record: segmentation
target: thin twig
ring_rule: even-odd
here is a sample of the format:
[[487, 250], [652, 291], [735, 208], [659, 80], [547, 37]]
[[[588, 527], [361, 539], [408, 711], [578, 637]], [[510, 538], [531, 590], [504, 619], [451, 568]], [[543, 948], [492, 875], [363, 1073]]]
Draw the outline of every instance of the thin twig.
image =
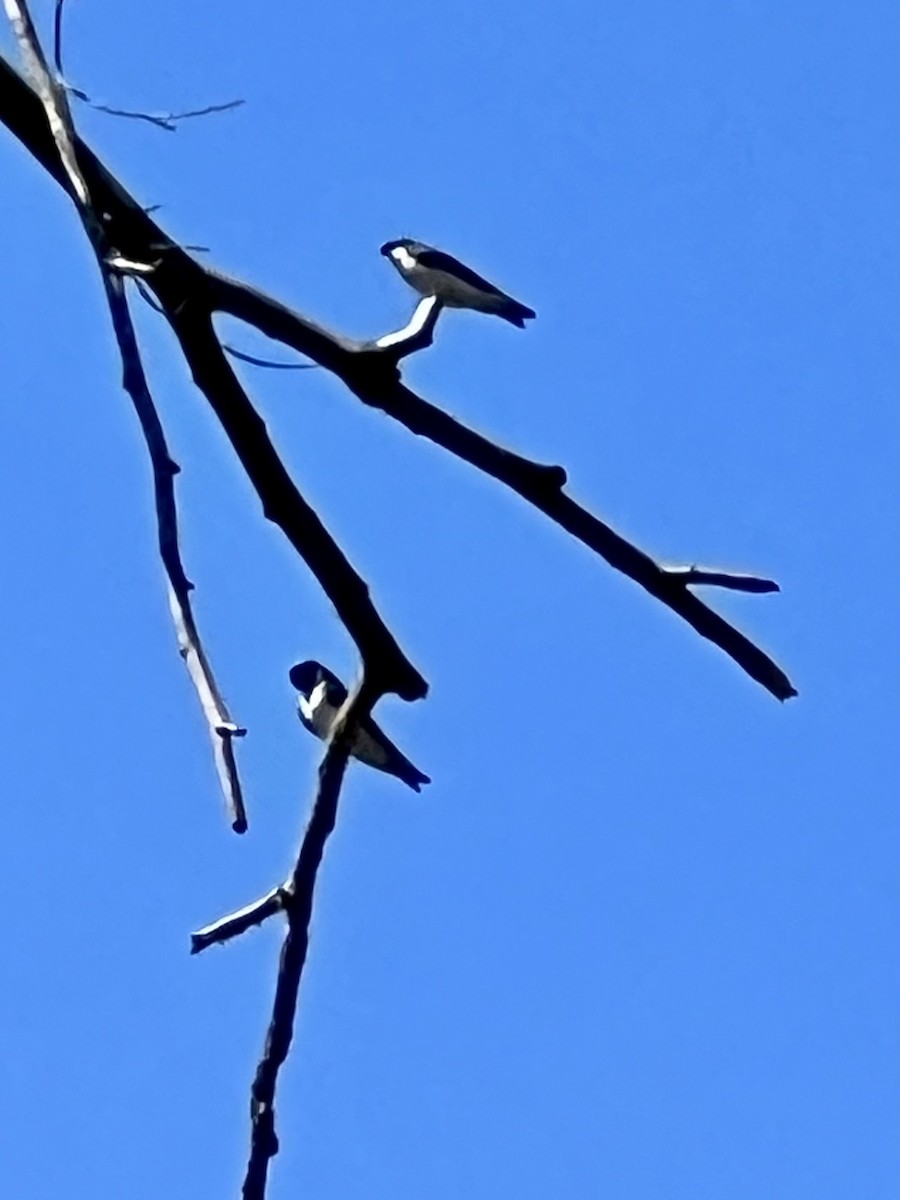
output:
[[[286, 370], [319, 369], [318, 364], [310, 363], [283, 363], [262, 359], [239, 350], [227, 343], [222, 342], [222, 349], [233, 358], [261, 367], [269, 369]], [[155, 299], [140, 277], [135, 276], [134, 281], [141, 296], [147, 305], [159, 314], [165, 315], [165, 310]]]
[[109, 115], [142, 121], [169, 132], [177, 132], [179, 122], [192, 118], [225, 112], [241, 106], [246, 102], [243, 98], [219, 104], [212, 104], [199, 109], [162, 114], [156, 114], [144, 111], [123, 109], [95, 101], [85, 91], [67, 83], [66, 90], [77, 99], [97, 111]]
[[250, 364], [269, 369], [288, 370], [319, 369], [318, 363], [286, 363], [263, 359], [245, 353], [226, 343], [222, 343], [222, 349], [232, 357]]
[[169, 580], [170, 605], [181, 651], [208, 720], [218, 773], [234, 830], [243, 833], [248, 826], [231, 741], [247, 732], [232, 721], [212, 674], [194, 622], [189, 596], [192, 586], [185, 574], [178, 546], [177, 511], [173, 479], [179, 468], [169, 454], [165, 436], [143, 370], [140, 354], [124, 291], [122, 272], [129, 270], [140, 276], [153, 270], [147, 264], [125, 260], [110, 250], [106, 232], [94, 209], [89, 190], [76, 157], [75, 136], [64, 90], [54, 81], [43, 54], [25, 0], [3, 0], [29, 70], [34, 79], [82, 221], [95, 252], [122, 361], [123, 385], [135, 408], [152, 463], [160, 554]]
[[65, 0], [56, 0], [55, 4], [54, 21], [54, 61], [58, 78], [61, 80], [64, 74], [62, 59], [62, 19]]
[[135, 277], [134, 282], [139, 294], [146, 304], [159, 314], [165, 315], [165, 310], [155, 299], [140, 277]]
[[220, 945], [261, 924], [270, 917], [284, 910], [290, 893], [286, 884], [273, 889], [263, 897], [191, 934], [191, 954], [195, 955], [214, 945]]
[[712, 586], [724, 589], [756, 594], [765, 594], [779, 592], [780, 588], [777, 582], [768, 578], [742, 573], [719, 571], [693, 566], [674, 566], [666, 565], [661, 568], [668, 575], [676, 579], [682, 586]]
[[359, 721], [367, 717], [383, 692], [364, 672], [362, 680], [345, 702], [337, 716], [331, 739], [320, 767], [317, 794], [288, 888], [290, 898], [286, 903], [288, 926], [281, 954], [273, 1008], [262, 1057], [257, 1068], [251, 1091], [251, 1145], [242, 1191], [243, 1200], [264, 1200], [269, 1163], [278, 1152], [279, 1146], [275, 1123], [275, 1097], [279, 1071], [290, 1050], [299, 988], [307, 955], [315, 887], [326, 843], [335, 825], [338, 803], [352, 738]]

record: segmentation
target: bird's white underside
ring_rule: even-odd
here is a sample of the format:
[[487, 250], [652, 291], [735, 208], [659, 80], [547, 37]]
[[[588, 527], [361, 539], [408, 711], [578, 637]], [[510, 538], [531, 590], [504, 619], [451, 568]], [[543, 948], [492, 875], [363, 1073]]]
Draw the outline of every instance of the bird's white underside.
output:
[[327, 736], [336, 711], [330, 705], [323, 705], [326, 686], [324, 681], [315, 687], [308, 698], [300, 694], [298, 698], [298, 706], [305, 719], [310, 722], [318, 735], [322, 737]]

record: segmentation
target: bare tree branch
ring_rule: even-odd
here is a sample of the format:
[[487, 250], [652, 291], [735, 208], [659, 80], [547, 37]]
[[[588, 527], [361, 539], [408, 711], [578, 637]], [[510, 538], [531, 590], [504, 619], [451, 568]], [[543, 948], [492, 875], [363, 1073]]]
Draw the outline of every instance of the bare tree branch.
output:
[[269, 1163], [280, 1149], [275, 1124], [275, 1095], [279, 1071], [290, 1049], [300, 983], [307, 956], [315, 887], [326, 843], [335, 825], [339, 798], [352, 740], [359, 722], [368, 716], [384, 691], [364, 672], [361, 682], [349, 696], [337, 716], [331, 738], [319, 770], [317, 794], [292, 875], [284, 890], [288, 926], [282, 949], [272, 1013], [264, 1048], [251, 1089], [251, 1146], [242, 1192], [243, 1200], [264, 1200]]
[[[736, 628], [687, 590], [691, 582], [735, 589], [734, 578], [752, 579], [756, 576], [737, 577], [705, 571], [703, 580], [664, 568], [563, 492], [567, 477], [563, 467], [536, 463], [495, 444], [412, 392], [383, 364], [372, 362], [374, 342], [349, 347], [345, 339], [336, 337], [324, 347], [325, 331], [259, 291], [209, 270], [215, 308], [247, 321], [266, 335], [293, 347], [339, 375], [361, 401], [386, 413], [418, 435], [426, 437], [509, 487], [684, 619], [696, 631], [719, 647], [758, 682], [781, 701], [796, 695], [796, 689], [778, 665]], [[778, 588], [745, 586], [736, 590], [765, 592]]]
[[149, 451], [153, 474], [160, 556], [168, 577], [170, 605], [180, 649], [202, 704], [212, 739], [217, 771], [234, 831], [242, 833], [248, 826], [231, 740], [247, 732], [233, 722], [218, 689], [196, 627], [189, 596], [192, 585], [187, 578], [180, 558], [174, 478], [180, 469], [170, 456], [163, 429], [145, 377], [120, 271], [124, 267], [146, 272], [145, 264], [124, 262], [110, 250], [106, 232], [94, 209], [89, 189], [81, 171], [75, 154], [74, 133], [64, 91], [51, 77], [24, 0], [3, 0], [26, 62], [35, 80], [81, 218], [95, 252], [123, 366], [123, 385], [132, 401]]

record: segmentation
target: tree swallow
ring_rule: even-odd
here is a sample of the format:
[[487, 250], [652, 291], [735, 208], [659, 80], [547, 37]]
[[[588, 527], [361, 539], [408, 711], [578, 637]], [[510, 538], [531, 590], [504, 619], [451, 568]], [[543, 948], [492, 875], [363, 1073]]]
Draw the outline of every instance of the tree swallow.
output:
[[[347, 689], [328, 668], [315, 661], [310, 660], [293, 666], [288, 674], [291, 682], [298, 692], [298, 715], [301, 722], [307, 729], [322, 740], [328, 739], [338, 711], [347, 698]], [[418, 793], [422, 784], [431, 783], [430, 778], [421, 772], [393, 745], [373, 719], [367, 718], [360, 723], [351, 753], [359, 761], [399, 778]]]
[[520, 328], [525, 328], [525, 321], [536, 316], [534, 311], [513, 299], [450, 255], [412, 239], [405, 238], [384, 243], [379, 252], [389, 258], [400, 274], [416, 291], [425, 296], [435, 296], [448, 307], [467, 308], [499, 316]]

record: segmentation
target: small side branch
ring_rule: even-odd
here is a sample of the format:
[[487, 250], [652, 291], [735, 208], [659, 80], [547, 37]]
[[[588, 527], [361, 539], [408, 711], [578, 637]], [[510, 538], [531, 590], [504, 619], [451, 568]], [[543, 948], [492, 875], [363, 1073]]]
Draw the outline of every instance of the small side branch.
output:
[[[252, 365], [275, 370], [307, 370], [318, 369], [318, 364], [312, 363], [289, 363], [263, 359], [239, 350], [227, 343], [222, 343], [222, 348], [229, 356]], [[150, 301], [160, 312], [164, 311], [156, 305], [154, 301]]]
[[696, 586], [708, 586], [754, 594], [766, 594], [780, 591], [779, 583], [770, 579], [749, 574], [718, 571], [692, 566], [666, 566], [661, 568], [667, 575], [685, 587]]
[[215, 944], [222, 944], [244, 933], [285, 909], [290, 893], [289, 884], [275, 888], [260, 899], [229, 915], [191, 934], [191, 955], [198, 954]]
[[434, 330], [443, 305], [437, 297], [429, 296], [423, 298], [418, 304], [408, 324], [403, 329], [382, 336], [372, 343], [374, 348], [385, 352], [395, 361], [428, 347], [433, 343]]
[[83, 103], [87, 104], [96, 111], [113, 116], [142, 121], [169, 132], [177, 132], [179, 122], [189, 119], [229, 111], [243, 105], [245, 101], [240, 99], [218, 104], [209, 105], [199, 109], [161, 114], [119, 108], [93, 100], [85, 91], [66, 83], [67, 92]]

